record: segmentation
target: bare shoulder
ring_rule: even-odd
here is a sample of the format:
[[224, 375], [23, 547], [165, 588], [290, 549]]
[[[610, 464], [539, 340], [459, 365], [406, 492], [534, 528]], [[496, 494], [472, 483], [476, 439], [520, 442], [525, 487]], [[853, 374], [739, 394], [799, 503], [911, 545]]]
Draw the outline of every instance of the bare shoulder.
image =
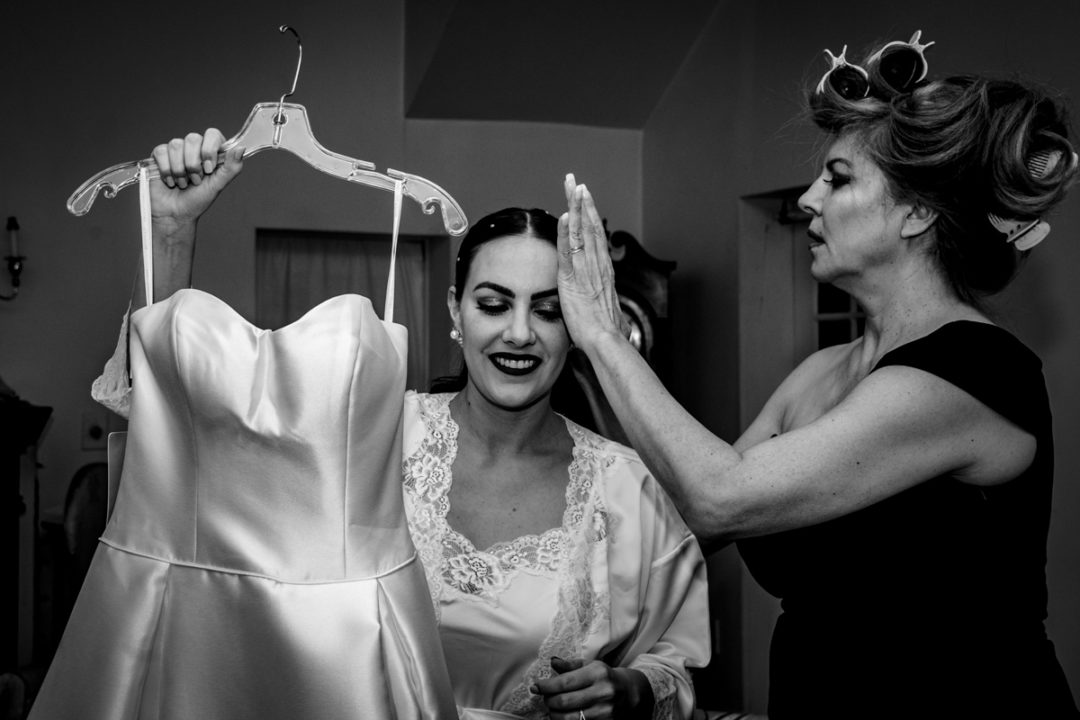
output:
[[806, 358], [784, 379], [766, 402], [755, 419], [733, 446], [740, 452], [784, 431], [789, 424], [787, 420], [793, 407], [803, 402], [813, 390], [827, 384], [833, 384], [838, 368], [849, 357], [853, 345], [849, 343], [822, 349], [813, 353]]
[[835, 375], [839, 366], [845, 363], [853, 351], [857, 340], [849, 343], [827, 347], [812, 353], [806, 358], [793, 370], [779, 387], [777, 393], [783, 392], [795, 395], [801, 394], [808, 387], [818, 384], [825, 378]]

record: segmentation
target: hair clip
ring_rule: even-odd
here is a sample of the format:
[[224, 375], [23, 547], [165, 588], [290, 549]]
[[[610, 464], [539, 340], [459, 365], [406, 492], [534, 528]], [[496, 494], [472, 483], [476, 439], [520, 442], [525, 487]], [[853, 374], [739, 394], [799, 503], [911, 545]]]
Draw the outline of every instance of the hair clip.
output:
[[[1040, 218], [1016, 219], [1006, 219], [989, 212], [986, 217], [994, 228], [1005, 236], [1005, 242], [1013, 244], [1020, 251], [1030, 250], [1044, 240], [1050, 231], [1050, 225]], [[1035, 152], [1025, 164], [1032, 178], [1041, 179], [1054, 170], [1061, 161], [1063, 154], [1061, 150], [1049, 149]], [[1080, 159], [1074, 151], [1071, 160], [1074, 167]]]

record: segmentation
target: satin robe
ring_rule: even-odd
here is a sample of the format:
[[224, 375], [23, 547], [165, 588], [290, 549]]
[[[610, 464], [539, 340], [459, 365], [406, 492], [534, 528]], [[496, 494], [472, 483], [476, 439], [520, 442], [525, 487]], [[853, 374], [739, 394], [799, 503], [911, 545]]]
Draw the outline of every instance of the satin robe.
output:
[[567, 470], [566, 504], [560, 527], [479, 549], [447, 522], [453, 462], [457, 452], [457, 427], [447, 407], [453, 395], [408, 394], [405, 403], [404, 475], [406, 508], [413, 538], [425, 566], [455, 696], [465, 718], [547, 718], [542, 699], [528, 690], [537, 679], [551, 676], [550, 657], [600, 659], [612, 666], [633, 668], [646, 674], [655, 698], [654, 718], [689, 718], [694, 708], [694, 691], [687, 668], [707, 665], [711, 653], [706, 568], [699, 546], [670, 501], [635, 452], [566, 420], [567, 431], [574, 442], [573, 459]]

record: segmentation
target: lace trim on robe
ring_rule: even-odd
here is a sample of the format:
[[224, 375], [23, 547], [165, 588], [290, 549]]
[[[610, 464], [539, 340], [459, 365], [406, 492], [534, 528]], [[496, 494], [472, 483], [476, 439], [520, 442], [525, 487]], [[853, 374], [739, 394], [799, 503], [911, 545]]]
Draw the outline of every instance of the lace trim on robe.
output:
[[670, 672], [652, 666], [631, 666], [635, 669], [643, 673], [648, 681], [652, 690], [654, 701], [652, 720], [670, 720], [675, 717], [678, 696], [676, 683]]
[[448, 404], [454, 394], [417, 396], [427, 432], [417, 451], [403, 461], [406, 507], [413, 530], [414, 543], [424, 565], [437, 618], [441, 618], [439, 601], [444, 592], [457, 592], [488, 601], [495, 600], [517, 572], [525, 568], [552, 576], [558, 584], [558, 604], [548, 635], [540, 645], [537, 656], [500, 711], [537, 719], [548, 717], [541, 698], [528, 691], [537, 679], [551, 677], [550, 656], [581, 657], [587, 637], [608, 621], [610, 607], [606, 567], [607, 544], [612, 530], [599, 483], [602, 438], [567, 420], [574, 447], [562, 527], [498, 544], [482, 553], [446, 523], [452, 463], [456, 456], [458, 427], [449, 414]]
[[96, 401], [125, 419], [129, 416], [131, 395], [131, 386], [128, 371], [128, 338], [130, 319], [130, 307], [123, 318], [117, 344], [113, 354], [106, 363], [101, 375], [92, 382], [91, 397]]

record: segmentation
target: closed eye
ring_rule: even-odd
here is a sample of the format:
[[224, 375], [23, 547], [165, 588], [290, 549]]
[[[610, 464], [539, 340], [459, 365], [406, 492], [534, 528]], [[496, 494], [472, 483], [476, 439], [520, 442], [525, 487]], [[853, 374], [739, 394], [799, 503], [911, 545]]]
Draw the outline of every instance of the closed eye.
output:
[[477, 301], [477, 308], [482, 312], [488, 315], [498, 315], [508, 310], [509, 304], [504, 301], [495, 299], [481, 299]]
[[542, 319], [549, 322], [557, 322], [562, 320], [561, 306], [557, 303], [545, 303], [540, 305], [534, 306], [533, 312]]
[[827, 162], [824, 169], [827, 176], [823, 178], [824, 182], [834, 187], [842, 186], [848, 184], [851, 180], [851, 176], [843, 171], [846, 169], [851, 170], [851, 165], [846, 159], [840, 158], [833, 158]]

